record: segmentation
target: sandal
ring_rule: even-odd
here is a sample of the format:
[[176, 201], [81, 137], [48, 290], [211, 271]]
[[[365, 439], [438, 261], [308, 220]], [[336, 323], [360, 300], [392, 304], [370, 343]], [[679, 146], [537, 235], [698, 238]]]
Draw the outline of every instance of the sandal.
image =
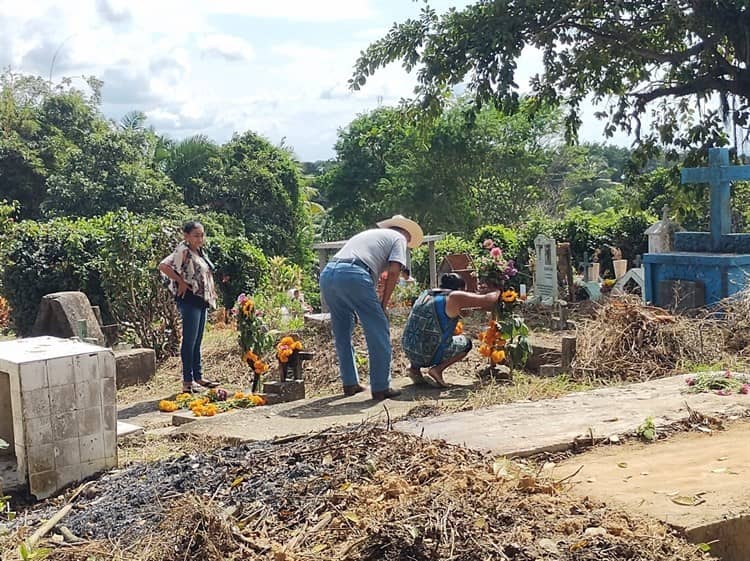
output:
[[185, 385], [183, 385], [182, 389], [182, 393], [195, 394], [201, 393], [202, 391], [202, 387], [194, 383], [189, 386]]
[[196, 383], [203, 387], [208, 388], [215, 388], [221, 385], [217, 382], [211, 380], [205, 379], [199, 379], [201, 380], [196, 380]]
[[442, 378], [442, 374], [435, 374], [431, 367], [427, 372], [425, 379], [429, 385], [433, 385], [439, 388], [445, 389], [451, 387], [451, 385], [445, 382]]

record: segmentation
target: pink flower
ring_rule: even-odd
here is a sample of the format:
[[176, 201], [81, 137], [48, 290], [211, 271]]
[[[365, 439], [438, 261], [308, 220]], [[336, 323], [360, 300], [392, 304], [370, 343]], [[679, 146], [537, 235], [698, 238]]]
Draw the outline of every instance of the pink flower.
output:
[[501, 258], [502, 256], [502, 251], [501, 249], [497, 247], [493, 247], [490, 251], [491, 256], [495, 258]]
[[248, 299], [245, 293], [241, 293], [238, 297], [237, 299], [237, 303], [241, 305]]
[[722, 390], [717, 390], [715, 393], [718, 395], [723, 396], [727, 396], [731, 394], [731, 393], [729, 390], [725, 389], [720, 389]]
[[729, 379], [733, 377], [731, 372], [728, 368], [725, 372], [724, 377]]
[[693, 377], [690, 377], [686, 378], [686, 384], [689, 386], [694, 386], [695, 384], [695, 380]]
[[483, 243], [483, 248], [488, 249], [490, 249], [494, 247], [494, 241], [491, 239], [485, 239]]
[[747, 384], [743, 384], [741, 388], [739, 393], [744, 394], [746, 394], [745, 395], [750, 393], [750, 384], [746, 383]]

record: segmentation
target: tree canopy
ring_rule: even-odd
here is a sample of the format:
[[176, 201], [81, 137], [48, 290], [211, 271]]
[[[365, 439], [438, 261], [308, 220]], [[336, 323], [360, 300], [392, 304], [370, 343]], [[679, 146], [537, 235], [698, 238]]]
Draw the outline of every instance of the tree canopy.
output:
[[[452, 9], [441, 16], [429, 7], [424, 7], [419, 18], [395, 24], [386, 36], [370, 45], [359, 58], [349, 85], [358, 90], [377, 69], [399, 60], [408, 71], [417, 69], [416, 108], [434, 114], [443, 109], [446, 90], [465, 82], [477, 109], [490, 102], [507, 110], [517, 108], [519, 101], [516, 72], [521, 51], [529, 45], [543, 52], [543, 71], [531, 81], [532, 95], [540, 104], [563, 103], [567, 106], [566, 129], [568, 139], [574, 139], [581, 124], [580, 113], [582, 101], [591, 94], [595, 101], [607, 101], [605, 134], [611, 135], [617, 127], [639, 136], [644, 146], [660, 143], [678, 150], [690, 147], [727, 144], [723, 124], [730, 120], [744, 128], [750, 115], [750, 11], [747, 1], [709, 0], [620, 0], [610, 2], [583, 0], [481, 0], [462, 9]], [[651, 131], [641, 131], [641, 119], [651, 108], [654, 121]], [[711, 101], [718, 96], [720, 107], [712, 107]]]

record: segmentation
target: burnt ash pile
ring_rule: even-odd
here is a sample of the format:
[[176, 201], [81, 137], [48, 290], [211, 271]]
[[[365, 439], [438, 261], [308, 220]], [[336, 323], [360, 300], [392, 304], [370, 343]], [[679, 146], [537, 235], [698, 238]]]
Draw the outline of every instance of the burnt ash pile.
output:
[[590, 560], [688, 561], [706, 558], [657, 521], [631, 516], [596, 502], [566, 496], [559, 481], [541, 479], [475, 452], [368, 426], [334, 429], [286, 443], [259, 442], [138, 466], [104, 476], [76, 498], [75, 509], [64, 522], [74, 534], [90, 541], [53, 549], [48, 559], [56, 561], [79, 559], [136, 559], [141, 560], [192, 559], [273, 559], [277, 561], [300, 561], [304, 559], [401, 560], [450, 559], [460, 561], [493, 559], [524, 561], [541, 559]]

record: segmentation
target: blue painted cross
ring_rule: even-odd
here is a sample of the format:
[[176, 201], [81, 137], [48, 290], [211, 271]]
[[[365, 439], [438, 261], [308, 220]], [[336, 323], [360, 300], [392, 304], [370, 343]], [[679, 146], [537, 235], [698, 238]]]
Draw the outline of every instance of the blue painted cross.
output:
[[727, 148], [709, 148], [709, 166], [701, 168], [684, 168], [681, 173], [681, 183], [708, 183], [710, 187], [710, 233], [686, 232], [675, 233], [675, 251], [725, 252], [750, 253], [750, 234], [731, 234], [730, 182], [741, 180], [750, 180], [750, 165], [729, 166], [729, 152]]

